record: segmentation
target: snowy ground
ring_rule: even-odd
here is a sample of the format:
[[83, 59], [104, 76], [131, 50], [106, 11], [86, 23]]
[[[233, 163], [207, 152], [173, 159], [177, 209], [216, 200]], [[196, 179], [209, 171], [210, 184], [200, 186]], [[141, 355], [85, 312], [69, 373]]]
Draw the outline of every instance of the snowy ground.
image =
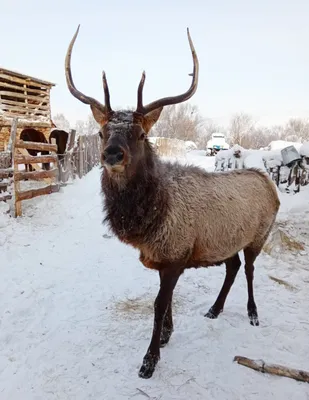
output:
[[[0, 331], [0, 400], [94, 399], [111, 400], [170, 400], [201, 399], [221, 400], [286, 399], [309, 400], [309, 385], [289, 379], [264, 375], [233, 363], [234, 355], [240, 355], [308, 370], [309, 339], [308, 294], [309, 272], [308, 255], [281, 255], [278, 259], [262, 254], [256, 263], [255, 286], [256, 300], [260, 318], [260, 327], [250, 327], [246, 313], [247, 292], [244, 272], [240, 272], [227, 300], [225, 310], [216, 321], [207, 319], [202, 316], [214, 302], [224, 279], [224, 267], [188, 271], [182, 277], [175, 291], [174, 321], [175, 331], [169, 344], [161, 353], [161, 359], [151, 380], [142, 380], [136, 375], [149, 342], [152, 329], [152, 305], [158, 289], [158, 275], [140, 265], [136, 251], [121, 243], [103, 226], [99, 182], [99, 168], [90, 172], [86, 177], [58, 193], [22, 203], [25, 216], [17, 220], [0, 214], [0, 245], [1, 263], [0, 300], [1, 308]], [[289, 225], [307, 244], [309, 229], [309, 191], [304, 189], [295, 196], [285, 194], [281, 196], [283, 202], [279, 220]], [[193, 151], [189, 156], [191, 161], [213, 171], [214, 157], [205, 157], [204, 152]], [[269, 279], [269, 274], [288, 280], [294, 287], [288, 288]]]

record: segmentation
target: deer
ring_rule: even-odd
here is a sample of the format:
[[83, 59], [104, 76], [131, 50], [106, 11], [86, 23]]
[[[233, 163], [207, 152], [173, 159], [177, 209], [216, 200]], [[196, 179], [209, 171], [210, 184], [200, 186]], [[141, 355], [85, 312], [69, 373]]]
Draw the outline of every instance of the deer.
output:
[[247, 169], [222, 172], [208, 172], [194, 165], [183, 165], [178, 162], [163, 161], [156, 153], [147, 137], [151, 129], [158, 120], [164, 107], [189, 100], [195, 93], [198, 85], [199, 61], [188, 28], [187, 32], [193, 63], [192, 83], [184, 94], [159, 99], [148, 104], [143, 105], [143, 89], [146, 75], [144, 70], [137, 91], [137, 106], [135, 111], [129, 110], [114, 111], [111, 107], [109, 89], [105, 72], [102, 73], [104, 96], [104, 104], [80, 92], [75, 86], [71, 71], [71, 53], [79, 31], [79, 25], [68, 47], [65, 60], [65, 73], [68, 89], [75, 98], [89, 106], [95, 119], [100, 126], [102, 171], [101, 184], [103, 199], [104, 222], [108, 224], [111, 230], [122, 243], [132, 246], [140, 252], [139, 260], [146, 267], [159, 273], [160, 287], [154, 303], [154, 320], [151, 340], [138, 373], [140, 378], [150, 379], [160, 358], [160, 348], [165, 346], [170, 340], [173, 330], [172, 301], [174, 289], [181, 275], [188, 269], [226, 264], [226, 275], [218, 297], [205, 316], [211, 319], [216, 319], [223, 310], [227, 296], [233, 284], [241, 265], [239, 252], [243, 250], [248, 292], [247, 312], [251, 326], [259, 326], [259, 319], [253, 291], [254, 263], [261, 251], [274, 224], [280, 203], [275, 186], [268, 176], [258, 169]]

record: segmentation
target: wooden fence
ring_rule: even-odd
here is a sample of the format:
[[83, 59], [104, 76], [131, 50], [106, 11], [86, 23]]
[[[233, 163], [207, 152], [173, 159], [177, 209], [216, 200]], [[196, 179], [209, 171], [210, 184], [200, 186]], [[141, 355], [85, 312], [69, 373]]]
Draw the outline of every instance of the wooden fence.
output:
[[[22, 207], [21, 202], [35, 197], [52, 193], [59, 191], [58, 179], [57, 152], [57, 144], [50, 144], [17, 140], [16, 139], [14, 149], [14, 159], [13, 163], [14, 167], [14, 181], [15, 203], [15, 216], [22, 216]], [[36, 189], [25, 190], [21, 190], [20, 182], [25, 180], [36, 181], [41, 181], [47, 185]], [[18, 166], [22, 164], [31, 164], [33, 171], [29, 172], [20, 171]], [[39, 152], [48, 151], [53, 154], [30, 156], [28, 150], [36, 150]], [[43, 170], [38, 164], [40, 163], [52, 163], [52, 167], [48, 170]]]
[[[85, 135], [79, 136], [76, 141], [76, 133], [74, 129], [70, 131], [65, 152], [59, 160], [57, 153], [57, 146], [54, 138], [52, 144], [24, 141], [16, 139], [17, 124], [18, 120], [14, 119], [12, 124], [10, 141], [8, 147], [8, 151], [4, 153], [0, 153], [0, 201], [12, 200], [14, 193], [15, 217], [22, 215], [22, 201], [59, 191], [60, 187], [67, 185], [70, 179], [82, 178], [84, 176], [96, 166], [100, 164], [100, 140], [98, 135]], [[45, 183], [44, 187], [34, 188], [28, 188], [28, 190], [22, 190], [21, 183], [27, 181], [33, 181]], [[49, 155], [37, 155], [33, 156], [29, 154], [28, 150], [35, 150], [39, 153], [48, 151]], [[33, 171], [29, 172], [20, 169], [20, 165], [28, 165], [32, 166]], [[38, 164], [49, 163], [52, 169], [45, 170]], [[8, 191], [9, 186], [12, 192]]]
[[59, 180], [61, 184], [66, 184], [70, 178], [74, 179], [78, 176], [80, 179], [84, 176], [100, 163], [100, 144], [98, 135], [81, 135], [75, 140], [76, 133], [75, 130], [71, 130], [69, 136], [66, 150], [64, 155], [63, 161], [59, 163]]

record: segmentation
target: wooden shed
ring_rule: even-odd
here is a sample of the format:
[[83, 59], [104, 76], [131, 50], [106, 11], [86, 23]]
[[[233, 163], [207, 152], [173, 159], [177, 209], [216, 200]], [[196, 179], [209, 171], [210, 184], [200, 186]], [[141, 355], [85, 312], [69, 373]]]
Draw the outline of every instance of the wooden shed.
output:
[[51, 129], [54, 126], [51, 119], [50, 98], [50, 90], [55, 84], [16, 72], [5, 69], [0, 67], [0, 151], [5, 151], [9, 141], [12, 122], [15, 117], [18, 117], [17, 138], [24, 129], [30, 128], [35, 129], [43, 133], [47, 140]]

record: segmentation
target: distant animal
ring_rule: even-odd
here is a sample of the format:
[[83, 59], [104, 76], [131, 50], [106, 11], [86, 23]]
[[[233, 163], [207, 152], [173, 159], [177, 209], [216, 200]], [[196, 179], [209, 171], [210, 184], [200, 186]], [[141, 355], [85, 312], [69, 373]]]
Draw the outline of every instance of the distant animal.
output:
[[49, 138], [49, 142], [52, 143], [52, 139], [56, 139], [57, 149], [57, 153], [59, 162], [62, 164], [64, 159], [64, 155], [66, 150], [67, 143], [69, 134], [66, 131], [58, 129], [53, 129], [50, 134]]
[[[20, 135], [20, 139], [24, 141], [37, 142], [44, 143], [48, 143], [43, 133], [35, 129], [31, 128], [27, 128], [22, 131]], [[40, 151], [36, 150], [28, 149], [29, 154], [33, 156], [37, 156], [39, 152], [42, 155], [46, 155], [50, 154], [49, 151]], [[50, 163], [43, 163], [41, 167], [45, 170], [49, 170], [50, 168]], [[26, 171], [32, 171], [34, 170], [30, 163], [25, 165]]]
[[256, 326], [259, 322], [253, 291], [254, 262], [261, 251], [274, 223], [280, 204], [275, 186], [263, 172], [253, 169], [210, 173], [196, 166], [185, 166], [178, 163], [163, 162], [154, 151], [147, 137], [150, 130], [158, 120], [162, 111], [165, 106], [183, 102], [191, 98], [197, 89], [199, 63], [189, 32], [187, 32], [194, 65], [191, 86], [186, 92], [178, 96], [162, 98], [147, 105], [143, 105], [143, 90], [145, 79], [144, 72], [138, 87], [136, 110], [114, 111], [110, 104], [110, 96], [105, 73], [103, 73], [103, 85], [105, 97], [105, 105], [79, 91], [74, 84], [71, 72], [71, 54], [78, 32], [79, 26], [67, 50], [65, 66], [67, 84], [71, 94], [84, 103], [90, 105], [94, 117], [101, 127], [103, 169], [101, 183], [104, 201], [105, 220], [119, 240], [134, 247], [140, 251], [140, 261], [148, 268], [158, 271], [160, 276], [160, 288], [154, 304], [154, 321], [152, 338], [139, 372], [139, 377], [148, 378], [152, 376], [160, 356], [160, 348], [168, 343], [173, 332], [172, 301], [173, 291], [181, 274], [188, 268], [207, 267], [226, 263], [226, 276], [220, 292], [215, 302], [205, 316], [212, 319], [217, 317], [223, 310], [224, 304], [241, 264], [239, 252], [243, 250], [245, 259], [245, 270], [248, 288], [248, 299], [247, 308], [250, 324]]

